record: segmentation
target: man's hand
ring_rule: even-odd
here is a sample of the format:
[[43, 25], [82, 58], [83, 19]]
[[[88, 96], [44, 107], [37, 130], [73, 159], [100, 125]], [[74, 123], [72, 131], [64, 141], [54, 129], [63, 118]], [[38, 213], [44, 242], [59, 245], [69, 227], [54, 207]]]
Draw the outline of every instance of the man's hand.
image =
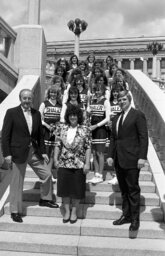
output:
[[87, 174], [89, 172], [90, 168], [90, 164], [85, 164], [83, 168], [84, 175], [85, 174]]
[[10, 156], [8, 156], [4, 158], [6, 163], [9, 169], [10, 168], [11, 170], [12, 166], [12, 156], [8, 155]]
[[144, 167], [145, 165], [146, 160], [142, 159], [139, 159], [138, 162], [138, 169], [140, 169]]
[[49, 163], [49, 158], [47, 154], [42, 154], [42, 156], [47, 164]]
[[115, 161], [111, 158], [107, 158], [107, 163], [111, 168], [113, 166], [114, 162]]

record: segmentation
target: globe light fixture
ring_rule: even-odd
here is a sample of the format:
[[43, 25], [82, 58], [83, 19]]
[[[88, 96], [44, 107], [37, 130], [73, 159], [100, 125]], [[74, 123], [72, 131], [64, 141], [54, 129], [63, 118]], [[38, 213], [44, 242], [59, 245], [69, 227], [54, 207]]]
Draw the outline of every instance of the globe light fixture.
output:
[[79, 46], [80, 34], [84, 31], [85, 31], [88, 25], [86, 21], [82, 20], [81, 20], [78, 18], [77, 17], [74, 21], [72, 20], [69, 21], [67, 25], [70, 31], [71, 30], [75, 35], [75, 48], [74, 52], [77, 56], [78, 58], [79, 56]]
[[147, 47], [148, 50], [152, 52], [153, 55], [157, 55], [159, 51], [161, 51], [163, 48], [163, 44], [156, 42], [158, 41], [153, 41], [153, 42], [148, 44]]
[[162, 50], [163, 48], [163, 44], [156, 42], [158, 41], [153, 41], [153, 42], [148, 44], [147, 47], [148, 50], [152, 52], [153, 56], [152, 69], [152, 78], [153, 80], [155, 79], [159, 79], [160, 77], [160, 73], [159, 75], [157, 64], [157, 56], [158, 52]]

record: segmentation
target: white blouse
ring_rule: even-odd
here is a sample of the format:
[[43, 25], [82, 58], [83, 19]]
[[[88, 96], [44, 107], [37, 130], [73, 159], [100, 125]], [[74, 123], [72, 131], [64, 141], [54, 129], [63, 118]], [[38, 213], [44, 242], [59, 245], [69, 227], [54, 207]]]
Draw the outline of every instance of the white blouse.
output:
[[67, 132], [67, 143], [72, 144], [73, 141], [76, 135], [77, 129], [77, 125], [76, 127], [72, 128], [74, 127], [70, 127]]

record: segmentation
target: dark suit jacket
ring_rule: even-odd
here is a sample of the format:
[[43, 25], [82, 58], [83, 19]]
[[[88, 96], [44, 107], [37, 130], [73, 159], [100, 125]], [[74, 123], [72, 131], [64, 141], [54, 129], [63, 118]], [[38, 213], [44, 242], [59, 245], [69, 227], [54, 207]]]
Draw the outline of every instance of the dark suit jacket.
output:
[[27, 159], [31, 142], [37, 154], [40, 158], [42, 158], [42, 154], [45, 153], [44, 143], [42, 131], [41, 117], [39, 111], [35, 110], [36, 109], [31, 109], [32, 117], [32, 131], [31, 136], [28, 129], [27, 123], [22, 110], [21, 105], [18, 106], [7, 110], [4, 120], [2, 131], [2, 146], [3, 156], [5, 157], [11, 155], [12, 157], [13, 162], [18, 163], [24, 163]]
[[142, 112], [133, 108], [131, 108], [126, 117], [123, 123], [122, 130], [119, 137], [116, 131], [116, 125], [119, 115], [117, 116], [113, 119], [112, 130], [110, 141], [110, 157], [114, 159], [114, 163], [116, 164], [116, 160], [117, 160], [120, 166], [125, 169], [132, 169], [137, 168], [137, 165], [138, 159], [147, 159], [148, 143], [148, 135], [147, 124], [145, 116]]

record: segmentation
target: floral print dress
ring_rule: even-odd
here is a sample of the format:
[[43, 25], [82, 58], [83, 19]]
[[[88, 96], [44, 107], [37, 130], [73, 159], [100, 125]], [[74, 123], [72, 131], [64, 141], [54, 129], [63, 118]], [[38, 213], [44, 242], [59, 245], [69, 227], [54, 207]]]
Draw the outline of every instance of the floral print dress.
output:
[[84, 167], [86, 150], [91, 147], [91, 133], [88, 127], [83, 125], [77, 125], [77, 129], [76, 134], [72, 143], [70, 145], [67, 141], [67, 132], [69, 128], [69, 125], [64, 124], [60, 124], [56, 130], [55, 136], [56, 135], [55, 145], [59, 147], [60, 148], [59, 161], [59, 168], [66, 168], [81, 169]]

